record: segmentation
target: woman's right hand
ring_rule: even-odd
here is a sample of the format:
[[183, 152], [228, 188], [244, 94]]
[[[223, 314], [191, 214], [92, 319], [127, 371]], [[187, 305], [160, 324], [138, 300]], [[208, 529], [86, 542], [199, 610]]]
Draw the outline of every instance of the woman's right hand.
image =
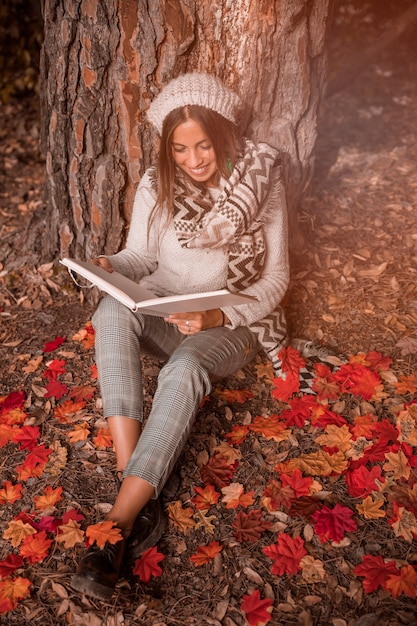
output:
[[91, 263], [100, 267], [101, 267], [110, 273], [114, 271], [109, 260], [105, 257], [101, 256], [90, 260]]

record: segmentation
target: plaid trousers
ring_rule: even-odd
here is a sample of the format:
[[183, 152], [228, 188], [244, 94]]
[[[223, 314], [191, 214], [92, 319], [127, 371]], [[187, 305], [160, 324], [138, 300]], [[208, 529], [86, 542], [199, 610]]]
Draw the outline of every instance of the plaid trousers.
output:
[[124, 472], [124, 477], [134, 475], [143, 478], [155, 488], [155, 496], [159, 494], [171, 472], [187, 440], [203, 397], [209, 394], [212, 388], [211, 377], [228, 377], [250, 362], [261, 348], [256, 337], [246, 326], [233, 329], [218, 327], [202, 331], [188, 337], [180, 333], [175, 325], [169, 324], [161, 318], [134, 312], [107, 295], [100, 303], [93, 317], [96, 339], [95, 349], [104, 416], [108, 417], [116, 415], [143, 421], [143, 391], [140, 352], [154, 356], [165, 363], [159, 373], [158, 382], [151, 409], [136, 447]]

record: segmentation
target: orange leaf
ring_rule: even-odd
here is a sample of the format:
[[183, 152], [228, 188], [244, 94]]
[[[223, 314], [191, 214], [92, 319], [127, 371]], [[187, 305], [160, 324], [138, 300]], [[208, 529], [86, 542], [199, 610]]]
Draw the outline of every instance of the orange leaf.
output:
[[72, 388], [69, 394], [70, 397], [76, 400], [87, 400], [92, 399], [97, 390], [95, 386], [90, 386], [84, 385], [86, 386], [77, 386]]
[[256, 433], [260, 433], [264, 437], [268, 439], [272, 439], [277, 442], [279, 442], [287, 440], [291, 434], [291, 430], [285, 429], [286, 423], [278, 418], [280, 417], [276, 414], [265, 417], [261, 416], [257, 416], [249, 427], [250, 430]]
[[249, 426], [247, 425], [240, 424], [233, 426], [230, 432], [225, 434], [225, 436], [232, 444], [239, 445], [244, 441], [249, 431]]
[[116, 522], [111, 520], [106, 520], [96, 524], [87, 526], [86, 535], [90, 542], [90, 544], [96, 543], [99, 548], [103, 549], [106, 543], [114, 544], [123, 539], [121, 529], [117, 527]]
[[213, 485], [208, 484], [203, 489], [197, 486], [193, 488], [197, 495], [192, 498], [191, 501], [198, 510], [208, 510], [210, 507], [218, 502], [220, 495], [214, 488]]
[[408, 596], [413, 598], [417, 596], [417, 573], [412, 565], [405, 565], [400, 570], [398, 576], [397, 574], [391, 575], [389, 579], [385, 582], [384, 588], [389, 591], [390, 591], [394, 598], [398, 598], [403, 593]]
[[87, 422], [83, 422], [83, 423], [75, 425], [74, 430], [67, 432], [67, 436], [70, 442], [74, 444], [79, 441], [83, 441], [87, 440], [90, 433], [89, 426]]
[[18, 606], [19, 601], [30, 595], [30, 587], [32, 583], [29, 579], [21, 577], [15, 578], [7, 578], [0, 582], [0, 613], [4, 613], [14, 609]]
[[83, 415], [83, 410], [86, 404], [86, 402], [82, 400], [77, 402], [70, 400], [66, 400], [54, 409], [54, 417], [59, 420], [60, 423], [67, 423], [76, 419], [80, 419]]
[[190, 559], [196, 567], [203, 565], [207, 563], [211, 560], [218, 554], [219, 554], [223, 547], [217, 541], [213, 541], [206, 546], [199, 546], [195, 554], [191, 555]]
[[253, 393], [249, 390], [227, 390], [225, 389], [220, 391], [219, 392], [220, 397], [230, 403], [234, 402], [241, 403], [245, 403], [248, 399], [252, 399], [254, 397]]
[[113, 442], [109, 428], [100, 428], [97, 433], [96, 437], [92, 438], [94, 443], [98, 448], [112, 448]]
[[61, 500], [63, 490], [61, 486], [54, 489], [49, 485], [44, 489], [44, 494], [39, 496], [35, 496], [33, 499], [36, 509], [46, 509], [51, 507], [53, 508], [55, 504]]
[[21, 494], [22, 486], [23, 485], [19, 484], [13, 485], [10, 481], [6, 480], [3, 484], [0, 490], [0, 503], [3, 504], [9, 503], [13, 503], [22, 498]]
[[195, 527], [196, 523], [193, 519], [191, 519], [194, 513], [193, 509], [191, 507], [183, 508], [181, 501], [177, 501], [173, 503], [168, 505], [168, 514], [170, 518], [179, 529], [185, 534], [187, 534], [191, 528]]
[[42, 561], [47, 556], [52, 540], [48, 539], [45, 531], [41, 531], [41, 532], [25, 537], [20, 548], [20, 554], [32, 564]]

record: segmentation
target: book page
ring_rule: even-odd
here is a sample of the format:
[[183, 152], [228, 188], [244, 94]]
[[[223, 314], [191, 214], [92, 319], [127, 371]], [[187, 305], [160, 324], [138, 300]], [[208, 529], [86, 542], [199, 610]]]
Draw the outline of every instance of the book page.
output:
[[111, 295], [134, 311], [140, 310], [147, 314], [165, 317], [172, 313], [194, 312], [218, 308], [222, 306], [232, 306], [256, 302], [256, 298], [238, 293], [232, 293], [225, 289], [216, 291], [181, 295], [175, 295], [159, 297], [128, 278], [115, 271], [109, 272], [100, 267], [88, 262], [65, 258], [60, 261], [65, 266], [90, 281], [100, 289]]

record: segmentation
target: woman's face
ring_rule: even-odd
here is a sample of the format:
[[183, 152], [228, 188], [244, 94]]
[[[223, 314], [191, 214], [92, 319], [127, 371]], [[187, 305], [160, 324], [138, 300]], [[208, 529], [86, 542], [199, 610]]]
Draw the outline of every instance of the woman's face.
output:
[[208, 187], [214, 187], [218, 186], [218, 170], [216, 160], [216, 156], [211, 142], [199, 124], [193, 120], [190, 119], [176, 126], [172, 136], [172, 151], [174, 160], [178, 166], [190, 177], [195, 181], [203, 184]]

